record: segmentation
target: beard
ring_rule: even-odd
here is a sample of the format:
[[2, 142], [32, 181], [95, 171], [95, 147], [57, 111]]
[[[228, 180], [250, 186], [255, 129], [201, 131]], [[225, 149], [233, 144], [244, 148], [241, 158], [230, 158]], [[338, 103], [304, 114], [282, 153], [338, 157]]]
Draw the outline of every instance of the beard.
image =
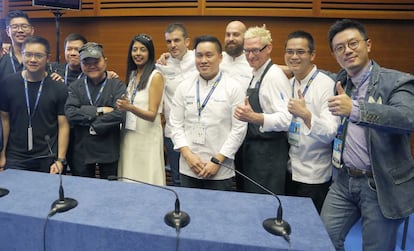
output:
[[224, 48], [227, 54], [233, 57], [237, 57], [241, 55], [243, 52], [243, 46], [239, 44], [231, 44], [227, 43]]

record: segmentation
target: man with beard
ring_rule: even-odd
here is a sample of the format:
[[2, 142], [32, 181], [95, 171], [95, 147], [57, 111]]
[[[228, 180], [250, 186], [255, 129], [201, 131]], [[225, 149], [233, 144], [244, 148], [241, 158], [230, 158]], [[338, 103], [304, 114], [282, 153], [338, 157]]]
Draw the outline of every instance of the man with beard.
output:
[[232, 21], [227, 25], [225, 34], [224, 45], [223, 59], [220, 67], [222, 71], [226, 72], [240, 84], [243, 88], [243, 90], [247, 90], [250, 81], [252, 77], [252, 69], [246, 59], [246, 57], [243, 52], [244, 34], [246, 30], [246, 26], [242, 22], [238, 21]]

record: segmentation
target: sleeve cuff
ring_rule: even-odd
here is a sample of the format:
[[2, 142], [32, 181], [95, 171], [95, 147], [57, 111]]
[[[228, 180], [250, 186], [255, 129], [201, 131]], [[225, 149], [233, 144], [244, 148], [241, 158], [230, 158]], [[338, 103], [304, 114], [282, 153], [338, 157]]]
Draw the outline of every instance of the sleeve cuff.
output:
[[360, 120], [361, 115], [360, 106], [359, 102], [357, 100], [353, 100], [352, 103], [352, 107], [351, 112], [349, 118], [350, 121], [353, 122], [359, 122]]

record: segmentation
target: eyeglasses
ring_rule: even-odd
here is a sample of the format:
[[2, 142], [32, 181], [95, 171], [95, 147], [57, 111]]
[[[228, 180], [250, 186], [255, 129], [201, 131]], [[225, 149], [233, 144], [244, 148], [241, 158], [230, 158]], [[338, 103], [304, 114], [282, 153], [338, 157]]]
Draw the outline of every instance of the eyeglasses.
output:
[[345, 43], [339, 44], [334, 48], [334, 52], [337, 54], [343, 54], [345, 52], [346, 48], [347, 45], [350, 49], [354, 50], [358, 48], [361, 41], [367, 41], [368, 39], [359, 40], [355, 39], [352, 39]]
[[257, 55], [261, 52], [266, 48], [267, 48], [268, 44], [266, 44], [263, 48], [259, 49], [258, 48], [252, 49], [245, 49], [243, 50], [246, 55], [249, 55], [251, 52], [253, 55]]
[[306, 54], [306, 53], [310, 53], [310, 50], [296, 49], [298, 50], [291, 49], [287, 49], [286, 48], [285, 53], [291, 56], [295, 55], [295, 54], [299, 56], [302, 56]]
[[40, 53], [24, 52], [22, 53], [25, 58], [29, 58], [30, 59], [34, 57], [36, 60], [40, 60], [44, 58], [45, 56], [46, 58], [46, 54]]
[[20, 29], [23, 31], [28, 31], [32, 29], [32, 26], [29, 24], [13, 24], [8, 26], [12, 31], [18, 31]]

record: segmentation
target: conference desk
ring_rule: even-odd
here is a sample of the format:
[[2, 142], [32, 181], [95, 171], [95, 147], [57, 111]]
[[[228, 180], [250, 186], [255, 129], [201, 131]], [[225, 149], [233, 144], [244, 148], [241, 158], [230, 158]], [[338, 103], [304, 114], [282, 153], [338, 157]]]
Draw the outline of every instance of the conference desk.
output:
[[[164, 223], [163, 219], [166, 213], [174, 209], [175, 196], [171, 192], [143, 184], [67, 176], [63, 176], [63, 184], [66, 196], [78, 200], [78, 206], [70, 211], [59, 213], [48, 219], [46, 230], [46, 251], [83, 250], [176, 250], [176, 231]], [[179, 194], [182, 210], [190, 215], [191, 223], [180, 231], [178, 250], [227, 250], [255, 250], [312, 250], [323, 251], [335, 250], [310, 199], [281, 196], [284, 213], [283, 218], [292, 225], [291, 246], [281, 237], [272, 235], [265, 231], [262, 226], [263, 220], [276, 216], [277, 202], [274, 196], [242, 193], [171, 187]], [[0, 187], [11, 190], [7, 196], [0, 198], [0, 250], [43, 250], [43, 227], [52, 202], [58, 198], [59, 176], [49, 174], [9, 169], [0, 173]]]

